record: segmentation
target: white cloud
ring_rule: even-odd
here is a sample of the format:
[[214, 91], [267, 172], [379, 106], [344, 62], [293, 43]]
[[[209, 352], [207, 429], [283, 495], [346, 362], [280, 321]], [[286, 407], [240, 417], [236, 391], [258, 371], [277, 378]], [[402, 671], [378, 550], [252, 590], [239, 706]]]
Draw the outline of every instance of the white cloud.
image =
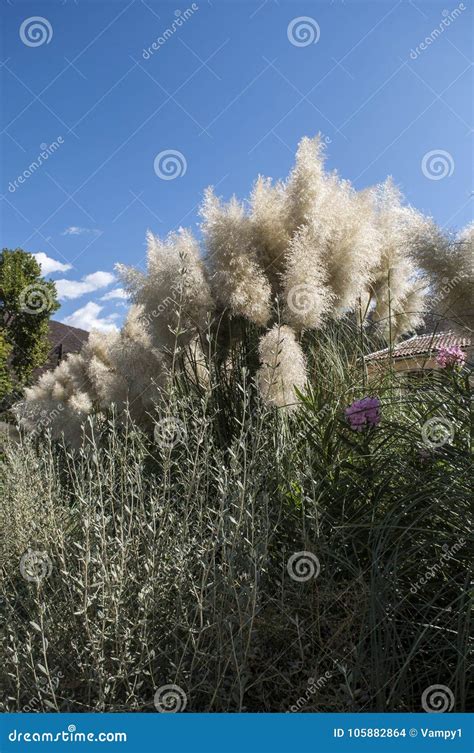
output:
[[61, 320], [65, 324], [83, 329], [89, 331], [93, 329], [99, 330], [105, 332], [118, 331], [115, 321], [119, 316], [117, 313], [102, 317], [99, 316], [104, 307], [90, 300], [84, 307], [78, 309], [70, 315]]
[[101, 297], [101, 300], [106, 301], [114, 299], [123, 299], [128, 300], [129, 296], [123, 288], [117, 288], [110, 291]]
[[63, 231], [62, 235], [76, 235], [89, 234], [91, 233], [97, 235], [101, 234], [101, 231], [97, 229], [81, 227], [77, 226], [69, 226]]
[[63, 272], [67, 271], [72, 268], [72, 265], [67, 263], [62, 263], [50, 257], [46, 254], [42, 252], [32, 254], [41, 267], [42, 275], [48, 275], [55, 272]]
[[106, 287], [115, 281], [115, 276], [108, 272], [98, 271], [84, 277], [79, 281], [63, 279], [56, 280], [55, 282], [59, 299], [75, 299], [87, 293], [93, 292], [101, 288]]

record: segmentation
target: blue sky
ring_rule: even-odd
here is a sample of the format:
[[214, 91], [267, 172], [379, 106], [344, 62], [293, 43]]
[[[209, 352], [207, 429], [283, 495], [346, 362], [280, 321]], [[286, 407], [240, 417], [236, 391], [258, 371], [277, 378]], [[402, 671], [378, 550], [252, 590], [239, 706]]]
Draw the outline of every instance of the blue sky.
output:
[[[2, 19], [1, 206], [2, 247], [20, 247], [38, 254], [44, 268], [58, 283], [63, 305], [55, 317], [78, 326], [108, 328], [121, 322], [126, 306], [113, 272], [116, 261], [144, 267], [146, 228], [161, 236], [182, 225], [198, 230], [197, 207], [205, 187], [213, 183], [219, 195], [245, 197], [258, 173], [278, 178], [288, 174], [299, 138], [322, 131], [327, 142], [328, 165], [360, 188], [379, 182], [391, 174], [410, 202], [448, 228], [458, 228], [472, 220], [472, 7], [469, 2], [326, 0], [308, 2], [212, 0], [193, 2], [74, 0], [1, 0]], [[47, 156], [35, 170], [28, 167], [46, 150]]]

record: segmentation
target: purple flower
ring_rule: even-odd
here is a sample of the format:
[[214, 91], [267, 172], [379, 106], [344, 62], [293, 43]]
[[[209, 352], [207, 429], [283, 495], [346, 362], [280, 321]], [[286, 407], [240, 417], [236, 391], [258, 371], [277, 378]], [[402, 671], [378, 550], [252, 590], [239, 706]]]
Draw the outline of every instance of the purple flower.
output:
[[462, 349], [458, 346], [452, 346], [448, 347], [442, 347], [438, 352], [436, 359], [437, 364], [440, 368], [455, 367], [462, 367], [466, 359], [466, 356]]
[[349, 407], [345, 409], [345, 415], [352, 429], [356, 431], [363, 431], [365, 428], [377, 426], [380, 421], [380, 402], [378, 398], [365, 397], [352, 403]]

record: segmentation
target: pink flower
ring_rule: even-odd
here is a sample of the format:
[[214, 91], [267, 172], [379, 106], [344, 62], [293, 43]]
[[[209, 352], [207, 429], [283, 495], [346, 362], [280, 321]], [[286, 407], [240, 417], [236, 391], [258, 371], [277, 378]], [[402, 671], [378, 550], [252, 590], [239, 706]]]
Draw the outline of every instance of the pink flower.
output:
[[449, 347], [444, 347], [439, 350], [436, 358], [436, 362], [440, 368], [455, 367], [462, 367], [466, 359], [466, 355], [459, 346], [451, 346]]
[[362, 431], [366, 428], [379, 425], [380, 419], [380, 402], [378, 398], [365, 397], [352, 403], [349, 407], [345, 409], [345, 415], [352, 429], [356, 431]]

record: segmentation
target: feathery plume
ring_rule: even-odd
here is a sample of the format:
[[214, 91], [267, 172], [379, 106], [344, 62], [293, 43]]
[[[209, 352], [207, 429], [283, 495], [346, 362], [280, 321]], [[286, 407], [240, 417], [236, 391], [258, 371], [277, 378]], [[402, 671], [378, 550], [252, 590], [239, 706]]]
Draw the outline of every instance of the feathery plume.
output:
[[307, 381], [306, 364], [304, 355], [300, 345], [296, 340], [294, 331], [288, 326], [275, 324], [273, 328], [262, 337], [259, 346], [261, 366], [257, 374], [257, 383], [260, 394], [266, 403], [275, 407], [293, 409], [297, 406], [296, 388], [302, 392]]
[[[387, 337], [391, 331], [393, 337], [412, 330], [422, 322], [423, 298], [427, 291], [420, 280], [415, 260], [417, 250], [422, 243], [423, 231], [426, 230], [425, 219], [411, 207], [402, 206], [400, 193], [390, 178], [374, 190], [375, 218], [380, 239], [380, 261], [375, 270], [371, 287], [371, 291], [375, 300], [375, 306], [372, 312], [372, 320], [378, 323]], [[399, 325], [391, 326], [398, 317]], [[412, 309], [415, 304], [419, 307], [418, 312]]]
[[203, 219], [202, 228], [206, 243], [208, 255], [206, 260], [209, 268], [211, 282], [215, 298], [222, 309], [229, 308], [235, 316], [242, 316], [261, 326], [265, 325], [271, 315], [271, 287], [269, 281], [257, 260], [255, 250], [252, 246], [251, 220], [246, 216], [241, 204], [234, 198], [226, 205], [222, 204], [211, 189], [207, 189], [201, 211]]
[[329, 180], [322, 212], [329, 229], [323, 257], [328, 271], [327, 283], [333, 294], [334, 306], [334, 315], [338, 317], [355, 308], [359, 299], [372, 281], [375, 269], [380, 260], [380, 239], [374, 219], [374, 209], [372, 193], [366, 191], [358, 193], [353, 189], [348, 181], [343, 181], [333, 176]]
[[91, 397], [91, 386], [87, 370], [87, 364], [82, 354], [70, 354], [54, 371], [43, 373], [37, 384], [25, 390], [25, 399], [14, 406], [13, 410], [19, 423], [25, 430], [36, 434], [43, 429], [49, 429], [54, 440], [63, 437], [70, 446], [79, 446], [81, 439], [83, 422], [93, 409], [93, 403]]
[[271, 284], [273, 297], [281, 291], [281, 275], [284, 269], [286, 254], [290, 240], [290, 234], [285, 224], [286, 216], [286, 189], [283, 183], [277, 183], [274, 187], [270, 178], [259, 176], [254, 184], [250, 199], [250, 215], [251, 245], [255, 250], [257, 257]]
[[308, 328], [319, 328], [332, 303], [334, 295], [327, 286], [327, 272], [324, 262], [318, 254], [318, 248], [314, 244], [310, 228], [303, 226], [292, 238], [286, 258], [286, 267], [283, 277], [283, 292], [284, 300], [283, 319], [298, 332]]
[[135, 302], [143, 307], [143, 317], [148, 324], [154, 346], [169, 352], [191, 340], [196, 330], [205, 326], [207, 312], [214, 308], [204, 266], [200, 257], [199, 244], [189, 231], [181, 229], [177, 233], [171, 232], [163, 242], [149, 231], [147, 232], [148, 252], [147, 276], [143, 276], [128, 268], [119, 270], [123, 275], [124, 284]]
[[297, 150], [295, 166], [289, 176], [286, 188], [286, 219], [287, 227], [290, 233], [296, 232], [301, 226], [310, 224], [315, 219], [324, 197], [326, 186], [326, 179], [324, 169], [324, 144], [319, 133], [314, 139], [304, 137], [300, 142]]
[[[126, 321], [118, 337], [109, 340], [106, 355], [101, 367], [97, 369], [97, 360], [93, 365], [94, 386], [100, 397], [102, 406], [116, 405], [120, 412], [128, 409], [132, 418], [145, 427], [149, 423], [156, 404], [160, 401], [162, 394], [161, 390], [167, 384], [168, 374], [165, 355], [152, 346], [152, 338], [144, 320], [143, 306], [135, 305], [129, 309]], [[94, 337], [91, 346], [95, 348], [96, 341]]]
[[417, 258], [420, 265], [429, 276], [431, 288], [430, 307], [432, 311], [442, 319], [449, 320], [450, 327], [461, 330], [466, 327], [472, 329], [474, 313], [473, 289], [474, 285], [474, 222], [468, 225], [454, 237], [442, 233], [431, 223], [427, 226], [426, 237], [426, 243], [420, 244], [417, 250]]

